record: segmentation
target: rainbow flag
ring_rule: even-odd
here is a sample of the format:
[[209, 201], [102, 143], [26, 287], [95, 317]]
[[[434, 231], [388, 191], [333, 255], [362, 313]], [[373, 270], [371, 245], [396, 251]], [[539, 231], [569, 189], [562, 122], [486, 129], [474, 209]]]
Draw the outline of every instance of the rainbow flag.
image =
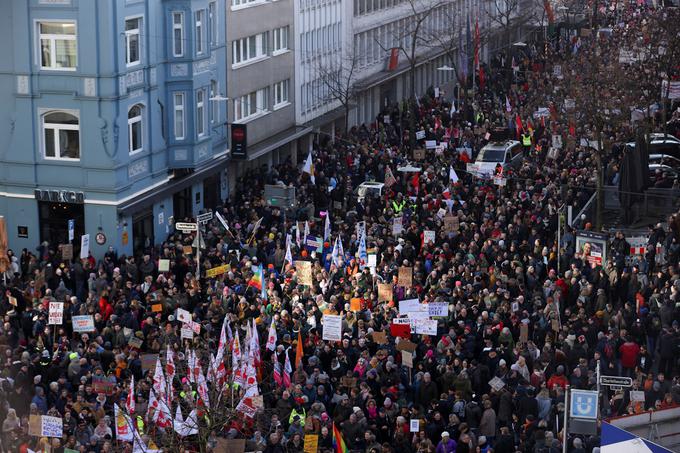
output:
[[345, 443], [339, 430], [333, 422], [333, 443], [334, 453], [348, 453], [349, 451]]
[[264, 278], [262, 265], [260, 265], [256, 269], [253, 265], [254, 274], [249, 281], [248, 284], [249, 287], [253, 287], [260, 291], [262, 291]]

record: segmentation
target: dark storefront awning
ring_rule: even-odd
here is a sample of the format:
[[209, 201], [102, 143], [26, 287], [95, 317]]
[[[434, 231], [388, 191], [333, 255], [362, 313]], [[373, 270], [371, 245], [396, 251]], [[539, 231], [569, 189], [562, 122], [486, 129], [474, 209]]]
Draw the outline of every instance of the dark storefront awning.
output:
[[248, 160], [251, 161], [256, 159], [309, 133], [312, 131], [312, 127], [308, 126], [294, 126], [248, 147]]
[[173, 178], [165, 184], [141, 194], [120, 204], [118, 208], [119, 213], [126, 215], [133, 214], [149, 207], [158, 201], [205, 179], [226, 167], [229, 160], [228, 154], [224, 154], [218, 158], [214, 158], [203, 166], [198, 168], [192, 173], [179, 179]]

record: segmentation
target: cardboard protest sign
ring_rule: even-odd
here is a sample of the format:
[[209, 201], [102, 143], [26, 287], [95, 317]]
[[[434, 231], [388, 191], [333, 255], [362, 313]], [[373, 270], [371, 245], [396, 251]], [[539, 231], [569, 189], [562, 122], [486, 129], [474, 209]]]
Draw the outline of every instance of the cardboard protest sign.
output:
[[379, 332], [374, 332], [371, 334], [372, 338], [373, 341], [378, 344], [387, 344], [387, 339], [386, 332], [381, 331]]
[[61, 250], [62, 259], [65, 261], [69, 261], [73, 259], [73, 245], [71, 244], [60, 244], [59, 247]]
[[403, 365], [409, 368], [413, 368], [413, 353], [405, 350], [404, 349], [401, 353], [402, 357], [402, 365]]
[[298, 284], [306, 286], [313, 286], [312, 271], [312, 263], [309, 261], [295, 261], [295, 267], [297, 272], [298, 280]]
[[[407, 318], [398, 318], [394, 319], [390, 325], [390, 333], [393, 337], [410, 338], [411, 329], [410, 320]], [[407, 322], [401, 322], [405, 320]]]
[[391, 283], [378, 283], [378, 302], [391, 302], [393, 299], [393, 289]]
[[163, 304], [155, 304], [150, 308], [152, 308], [152, 312], [156, 313], [164, 311], [163, 310]]
[[176, 317], [177, 321], [184, 323], [188, 322], [192, 320], [192, 317], [190, 313], [186, 310], [181, 308], [177, 308], [177, 310]]
[[415, 319], [415, 334], [435, 336], [437, 335], [437, 321], [428, 319]]
[[520, 325], [520, 332], [519, 341], [522, 343], [526, 343], [528, 340], [528, 324], [522, 323]]
[[181, 328], [181, 339], [184, 339], [193, 340], [194, 332], [190, 326], [186, 324], [183, 324]]
[[398, 281], [400, 286], [408, 288], [412, 287], [412, 267], [403, 266], [399, 268]]
[[72, 326], [74, 332], [95, 332], [94, 320], [92, 315], [81, 315], [79, 316], [72, 316]]
[[444, 217], [444, 228], [443, 226], [444, 231], [449, 232], [455, 232], [459, 231], [460, 227], [460, 225], [459, 220], [457, 216], [447, 215], [449, 216]]
[[191, 246], [183, 246], [183, 254], [187, 255], [191, 255], [193, 252], [193, 250]]
[[140, 356], [142, 371], [153, 371], [157, 362], [158, 354], [143, 354]]
[[235, 453], [244, 453], [245, 451], [246, 439], [235, 439], [217, 438], [217, 441], [215, 451]]
[[403, 217], [401, 216], [397, 216], [399, 217], [394, 217], [392, 221], [392, 235], [396, 236], [400, 235], [403, 231]]
[[340, 315], [336, 315], [324, 314], [322, 319], [323, 325], [323, 334], [322, 339], [329, 341], [342, 341], [342, 318]]
[[29, 415], [29, 435], [39, 437], [42, 435], [42, 423], [40, 415]]
[[413, 353], [416, 349], [417, 345], [414, 343], [406, 339], [401, 339], [397, 345], [396, 344], [396, 349], [400, 351], [407, 351]]
[[495, 377], [489, 381], [489, 385], [494, 391], [498, 391], [502, 389], [505, 385], [504, 381], [498, 377]]
[[59, 325], [63, 324], [63, 317], [64, 303], [60, 302], [49, 302], [49, 310], [48, 325]]
[[115, 376], [96, 376], [96, 375], [92, 377], [92, 381], [93, 387], [96, 393], [103, 393], [108, 396], [112, 395], [116, 386], [116, 380]]
[[341, 385], [350, 389], [355, 388], [357, 384], [357, 378], [345, 376], [340, 377], [340, 383]]
[[128, 345], [133, 348], [140, 349], [143, 343], [143, 340], [135, 336], [132, 336], [128, 341]]
[[420, 428], [420, 420], [418, 419], [411, 419], [410, 422], [409, 432], [419, 432]]

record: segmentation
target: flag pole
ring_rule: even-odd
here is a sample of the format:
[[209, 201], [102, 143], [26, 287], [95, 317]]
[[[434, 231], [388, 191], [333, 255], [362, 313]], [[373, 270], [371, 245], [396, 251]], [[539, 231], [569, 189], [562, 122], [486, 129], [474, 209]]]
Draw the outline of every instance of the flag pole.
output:
[[563, 445], [562, 452], [567, 453], [568, 432], [568, 428], [569, 398], [569, 385], [567, 385], [565, 389], [565, 408], [563, 428]]

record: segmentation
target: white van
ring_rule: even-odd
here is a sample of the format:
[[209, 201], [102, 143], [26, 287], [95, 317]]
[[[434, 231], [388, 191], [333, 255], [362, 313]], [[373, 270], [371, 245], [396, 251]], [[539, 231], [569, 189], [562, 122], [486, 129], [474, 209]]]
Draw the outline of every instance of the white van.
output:
[[511, 167], [515, 168], [520, 166], [523, 158], [523, 151], [520, 142], [515, 140], [509, 140], [501, 142], [493, 142], [489, 143], [481, 149], [474, 162], [474, 167], [478, 175], [489, 177], [494, 175], [498, 163], [503, 167], [504, 171]]

